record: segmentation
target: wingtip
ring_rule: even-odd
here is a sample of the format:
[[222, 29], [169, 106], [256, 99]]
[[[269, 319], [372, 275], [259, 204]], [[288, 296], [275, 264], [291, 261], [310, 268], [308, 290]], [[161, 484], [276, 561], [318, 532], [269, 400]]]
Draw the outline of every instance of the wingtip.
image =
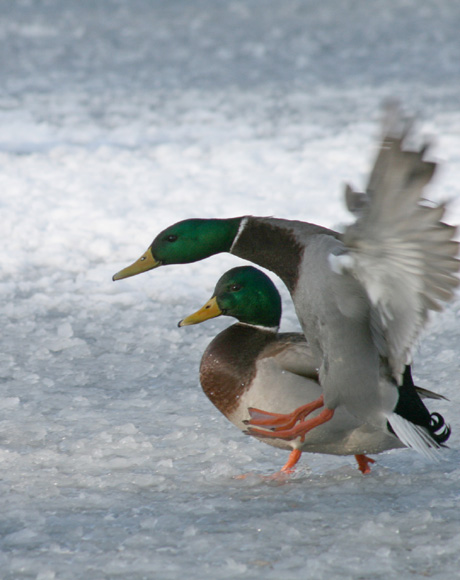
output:
[[348, 210], [352, 213], [356, 215], [360, 215], [368, 204], [368, 199], [366, 193], [359, 192], [354, 190], [350, 185], [351, 184], [346, 183], [344, 193], [346, 206]]
[[389, 98], [383, 101], [382, 106], [381, 130], [383, 140], [385, 138], [394, 139], [402, 142], [410, 134], [415, 122], [415, 117], [404, 112], [401, 104], [399, 100], [395, 98]]

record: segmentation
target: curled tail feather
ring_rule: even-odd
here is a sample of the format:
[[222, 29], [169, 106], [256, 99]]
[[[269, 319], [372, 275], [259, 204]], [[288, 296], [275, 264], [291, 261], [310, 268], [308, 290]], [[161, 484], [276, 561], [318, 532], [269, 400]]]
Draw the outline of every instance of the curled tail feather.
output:
[[444, 443], [448, 440], [451, 434], [451, 428], [445, 421], [441, 414], [435, 412], [430, 415], [430, 424], [429, 428], [430, 433], [433, 438], [440, 446], [445, 447]]

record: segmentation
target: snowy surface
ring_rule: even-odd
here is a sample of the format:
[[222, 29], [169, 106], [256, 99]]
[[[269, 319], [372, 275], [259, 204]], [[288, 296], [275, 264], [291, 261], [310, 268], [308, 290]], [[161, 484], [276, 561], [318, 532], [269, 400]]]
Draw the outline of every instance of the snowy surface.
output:
[[[429, 463], [408, 449], [380, 454], [370, 476], [361, 476], [350, 457], [304, 456], [297, 474], [283, 484], [261, 479], [283, 465], [287, 455], [238, 433], [209, 403], [198, 386], [198, 364], [206, 343], [229, 322], [224, 320], [179, 330], [176, 322], [206, 301], [219, 275], [241, 261], [224, 254], [193, 265], [171, 267], [113, 284], [111, 275], [138, 257], [162, 228], [185, 217], [221, 217], [249, 214], [297, 218], [337, 228], [350, 219], [341, 200], [344, 180], [361, 186], [373, 155], [382, 99], [395, 96], [420, 117], [420, 133], [436, 137], [432, 155], [443, 163], [430, 194], [435, 199], [452, 199], [449, 221], [460, 224], [460, 3], [449, 0], [302, 1], [128, 0], [85, 1], [59, 0], [0, 0], [0, 210], [1, 220], [0, 329], [0, 577], [4, 580], [200, 579], [298, 579], [451, 578], [457, 576], [460, 539], [459, 299], [433, 320], [414, 355], [416, 382], [450, 397], [450, 401], [430, 405], [452, 424], [451, 448], [440, 463]], [[284, 288], [279, 284], [285, 303], [283, 330], [299, 328]], [[233, 477], [246, 471], [255, 473], [243, 481]]]

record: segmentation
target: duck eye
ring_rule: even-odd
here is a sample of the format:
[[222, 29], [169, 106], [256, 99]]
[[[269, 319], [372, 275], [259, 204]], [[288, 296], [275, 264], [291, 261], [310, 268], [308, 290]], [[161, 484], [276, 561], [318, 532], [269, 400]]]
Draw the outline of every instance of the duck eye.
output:
[[235, 292], [240, 290], [241, 289], [241, 285], [237, 284], [234, 284], [230, 286], [230, 291]]
[[171, 234], [166, 237], [166, 241], [170, 242], [174, 242], [176, 241], [178, 236], [177, 235]]

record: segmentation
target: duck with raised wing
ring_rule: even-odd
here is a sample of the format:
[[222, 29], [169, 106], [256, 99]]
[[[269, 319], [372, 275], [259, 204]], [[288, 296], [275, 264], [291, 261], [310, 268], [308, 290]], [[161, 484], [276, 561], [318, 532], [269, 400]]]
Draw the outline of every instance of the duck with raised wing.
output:
[[[423, 198], [424, 188], [431, 180], [437, 164], [425, 160], [427, 143], [418, 150], [406, 150], [404, 146], [410, 127], [409, 123], [394, 119], [385, 133], [374, 164], [365, 193], [357, 193], [347, 186], [346, 203], [357, 219], [342, 234], [307, 222], [250, 216], [225, 219], [191, 219], [172, 225], [157, 236], [145, 254], [135, 263], [114, 276], [116, 280], [168, 264], [190, 263], [221, 252], [228, 252], [273, 271], [283, 280], [291, 294], [299, 320], [315, 359], [319, 362], [319, 379], [323, 394], [316, 400], [323, 410], [317, 416], [309, 419], [301, 408], [296, 423], [292, 428], [290, 419], [262, 414], [251, 420], [250, 433], [262, 436], [290, 440], [305, 436], [308, 431], [332, 418], [336, 409], [342, 405], [360, 422], [370, 424], [385, 431], [388, 422], [403, 444], [433, 458], [440, 445], [409, 410], [403, 416], [398, 412], [405, 365], [410, 362], [412, 348], [427, 319], [428, 310], [441, 310], [441, 302], [451, 300], [458, 283], [458, 244], [455, 240], [456, 228], [442, 222], [446, 206], [426, 203]], [[257, 426], [269, 427], [273, 418], [272, 431], [261, 431]]]
[[[197, 324], [222, 315], [236, 318], [239, 322], [227, 328], [215, 337], [204, 352], [200, 366], [200, 380], [204, 393], [223, 415], [241, 430], [246, 432], [248, 422], [259, 414], [258, 406], [276, 416], [309, 406], [313, 417], [320, 411], [316, 402], [323, 392], [318, 382], [317, 363], [302, 333], [278, 333], [282, 307], [279, 292], [268, 276], [250, 265], [230, 269], [217, 282], [213, 295], [202, 308], [179, 322], [180, 327]], [[364, 424], [346, 410], [344, 406], [339, 406], [330, 421], [308, 432], [303, 442], [301, 437], [291, 440], [258, 438], [278, 448], [291, 450], [290, 457], [280, 472], [291, 474], [303, 451], [336, 455], [355, 455], [361, 473], [369, 473], [372, 460], [366, 453], [378, 453], [390, 449], [404, 447], [399, 439], [388, 429], [384, 431], [369, 424]], [[439, 414], [430, 414], [422, 402], [412, 381], [408, 368], [402, 387], [407, 405], [417, 410], [419, 423], [425, 426], [439, 445], [447, 441], [450, 431]], [[439, 398], [439, 396], [424, 389], [421, 396]]]

